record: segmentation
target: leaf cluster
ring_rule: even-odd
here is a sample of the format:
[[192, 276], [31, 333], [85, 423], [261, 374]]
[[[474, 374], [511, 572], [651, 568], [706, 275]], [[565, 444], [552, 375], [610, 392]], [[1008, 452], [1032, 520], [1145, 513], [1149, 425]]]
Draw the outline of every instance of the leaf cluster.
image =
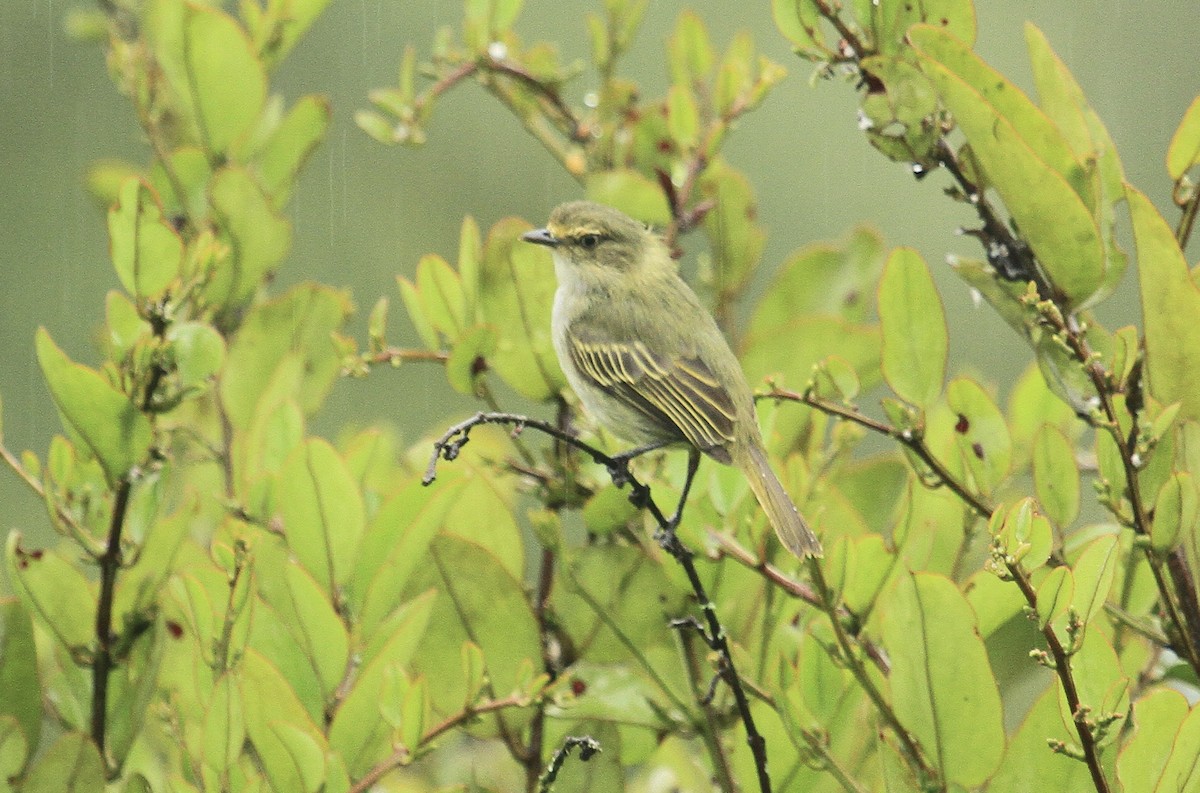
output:
[[[669, 242], [702, 236], [705, 286], [758, 394], [768, 449], [789, 491], [823, 536], [825, 559], [796, 561], [780, 547], [735, 470], [703, 467], [677, 534], [665, 538], [597, 450], [620, 447], [579, 413], [552, 352], [547, 252], [518, 242], [529, 222], [508, 217], [485, 231], [466, 217], [454, 264], [430, 252], [397, 285], [416, 345], [388, 340], [389, 299], [376, 302], [363, 345], [346, 335], [350, 296], [320, 283], [270, 289], [292, 241], [285, 209], [305, 160], [327, 133], [329, 104], [315, 95], [288, 104], [271, 93], [270, 77], [326, 3], [242, 1], [237, 11], [177, 0], [103, 3], [89, 22], [152, 150], [147, 164], [99, 163], [88, 186], [107, 209], [111, 261], [122, 289], [108, 293], [96, 365], [75, 362], [41, 329], [33, 345], [63, 428], [42, 456], [0, 448], [5, 463], [42, 498], [59, 543], [42, 549], [11, 532], [4, 561], [14, 596], [0, 603], [0, 791], [365, 791], [370, 789], [601, 790], [994, 791], [1193, 790], [1200, 723], [1189, 703], [1199, 672], [1200, 289], [1183, 253], [1200, 200], [1190, 174], [1200, 162], [1200, 110], [1189, 108], [1166, 155], [1181, 214], [1175, 229], [1123, 175], [1114, 145], [1064, 63], [1033, 26], [1026, 36], [1039, 99], [1034, 101], [972, 51], [976, 20], [970, 1], [773, 0], [775, 24], [822, 78], [846, 76], [862, 100], [863, 133], [884, 156], [949, 181], [948, 195], [976, 213], [983, 258], [950, 262], [1028, 345], [1030, 366], [1002, 400], [994, 383], [949, 371], [950, 328], [929, 266], [913, 248], [890, 248], [869, 228], [795, 251], [736, 328], [735, 311], [763, 258], [752, 185], [721, 153], [726, 139], [785, 74], [738, 35], [719, 56], [700, 17], [683, 11], [666, 42], [667, 95], [648, 99], [620, 68], [646, 10], [645, 0], [607, 0], [587, 20], [595, 85], [581, 108], [563, 98], [585, 69], [563, 64], [552, 42], [523, 43], [514, 32], [520, 0], [466, 0], [460, 29], [438, 35], [425, 65], [408, 49], [396, 85], [374, 91], [357, 124], [381, 143], [420, 144], [437, 101], [466, 80], [478, 80], [593, 197], [662, 227]], [[513, 407], [553, 418], [461, 432], [427, 488], [428, 438], [408, 449], [378, 425], [327, 441], [309, 427], [341, 376], [393, 377], [407, 389], [440, 375], [487, 410]], [[1093, 315], [1127, 270], [1134, 251], [1143, 321], [1110, 331]], [[666, 504], [683, 486], [683, 460], [668, 451], [636, 462], [636, 478]]]

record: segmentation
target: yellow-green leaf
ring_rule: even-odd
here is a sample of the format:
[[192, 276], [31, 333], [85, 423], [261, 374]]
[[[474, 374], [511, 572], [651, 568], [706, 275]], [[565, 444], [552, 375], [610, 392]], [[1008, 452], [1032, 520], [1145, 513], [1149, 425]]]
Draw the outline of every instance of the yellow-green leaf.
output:
[[878, 291], [879, 314], [882, 332], [882, 369], [884, 377], [899, 397], [926, 409], [940, 396], [945, 375], [948, 351], [948, 333], [943, 307], [927, 265], [915, 249], [901, 248], [892, 253], [885, 265]]
[[1178, 181], [1194, 165], [1200, 162], [1200, 97], [1197, 97], [1186, 111], [1169, 144], [1166, 160], [1167, 170], [1172, 179]]
[[183, 254], [183, 243], [178, 233], [164, 219], [161, 205], [146, 183], [139, 178], [130, 178], [121, 184], [118, 202], [108, 213], [111, 257], [118, 276], [127, 292], [138, 297], [153, 297], [166, 288], [178, 274]]
[[[1005, 743], [1000, 695], [981, 639], [977, 631], [973, 611], [951, 580], [935, 574], [919, 573], [899, 576], [891, 597], [887, 599], [882, 624], [884, 644], [892, 660], [892, 671], [888, 679], [896, 715], [921, 743], [942, 779], [970, 788], [984, 783], [999, 766]], [[962, 729], [963, 724], [971, 724], [971, 730]]]
[[1028, 98], [953, 37], [932, 26], [916, 26], [909, 34], [921, 55], [923, 65], [970, 144], [973, 155], [1001, 197], [1056, 288], [1062, 292], [1072, 307], [1085, 307], [1107, 285], [1108, 263], [1098, 224], [1091, 213], [1091, 185], [1061, 132]]
[[1130, 185], [1127, 192], [1136, 244], [1142, 312], [1145, 329], [1146, 365], [1151, 393], [1162, 405], [1181, 401], [1180, 418], [1185, 419], [1200, 419], [1200, 324], [1195, 319], [1200, 316], [1200, 288], [1191, 277], [1187, 262], [1170, 227], [1145, 195]]
[[1079, 472], [1072, 443], [1058, 427], [1046, 424], [1038, 431], [1034, 439], [1032, 457], [1033, 476], [1038, 499], [1046, 513], [1054, 523], [1061, 527], [1070, 525], [1079, 514], [1080, 502], [1080, 483]]
[[129, 398], [115, 389], [96, 371], [72, 362], [54, 342], [44, 328], [39, 328], [35, 341], [39, 363], [55, 404], [66, 426], [85, 442], [101, 465], [111, 486], [126, 475], [145, 455], [152, 438], [151, 424]]

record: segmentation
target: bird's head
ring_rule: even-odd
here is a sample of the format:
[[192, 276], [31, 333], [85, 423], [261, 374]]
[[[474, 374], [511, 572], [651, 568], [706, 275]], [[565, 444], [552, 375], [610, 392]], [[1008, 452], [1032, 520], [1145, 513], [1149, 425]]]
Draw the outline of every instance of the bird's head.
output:
[[664, 244], [647, 226], [610, 207], [586, 201], [575, 201], [560, 205], [554, 209], [545, 228], [530, 231], [522, 236], [523, 240], [551, 248], [558, 269], [579, 274], [584, 272], [600, 276], [637, 275], [649, 268], [673, 267]]

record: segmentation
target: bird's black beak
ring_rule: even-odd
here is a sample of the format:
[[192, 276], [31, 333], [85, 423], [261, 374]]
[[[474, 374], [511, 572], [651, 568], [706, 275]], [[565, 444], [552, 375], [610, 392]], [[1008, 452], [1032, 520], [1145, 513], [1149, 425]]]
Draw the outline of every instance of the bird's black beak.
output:
[[557, 246], [559, 242], [550, 232], [547, 228], [533, 230], [526, 233], [521, 236], [522, 240], [528, 242], [553, 248]]

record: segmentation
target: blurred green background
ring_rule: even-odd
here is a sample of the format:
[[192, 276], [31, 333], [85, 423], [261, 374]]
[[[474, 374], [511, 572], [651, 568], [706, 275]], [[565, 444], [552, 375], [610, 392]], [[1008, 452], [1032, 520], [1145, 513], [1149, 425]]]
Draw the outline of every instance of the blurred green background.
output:
[[[556, 203], [581, 192], [518, 124], [472, 84], [440, 103], [423, 149], [384, 148], [370, 140], [351, 120], [371, 88], [393, 84], [405, 44], [425, 53], [438, 26], [458, 24], [462, 4], [454, 0], [336, 0], [273, 78], [272, 88], [291, 100], [305, 93], [326, 93], [335, 108], [331, 135], [310, 162], [288, 212], [295, 228], [293, 251], [279, 277], [280, 286], [311, 279], [350, 289], [360, 309], [353, 331], [362, 339], [366, 312], [381, 294], [393, 299], [393, 343], [405, 341], [393, 276], [410, 273], [425, 251], [454, 257], [462, 215], [473, 214], [484, 229], [508, 214], [540, 221]], [[73, 42], [63, 31], [69, 4], [60, 0], [0, 1], [0, 279], [0, 380], [6, 445], [43, 453], [59, 425], [34, 359], [33, 333], [44, 324], [73, 358], [93, 363], [93, 335], [102, 319], [104, 292], [118, 284], [108, 261], [104, 216], [82, 190], [87, 164], [99, 158], [149, 159], [129, 107], [108, 81], [101, 47]], [[654, 2], [624, 69], [654, 95], [665, 90], [664, 42], [681, 8], [694, 8], [708, 23], [721, 49], [736, 29], [750, 27], [761, 51], [789, 68], [789, 78], [731, 136], [725, 154], [755, 185], [769, 238], [758, 290], [792, 249], [811, 241], [841, 237], [857, 222], [879, 227], [888, 245], [915, 245], [933, 264], [951, 320], [952, 370], [975, 369], [1004, 390], [1030, 358], [1022, 342], [986, 309], [974, 309], [967, 289], [941, 264], [948, 252], [978, 257], [978, 247], [953, 232], [975, 218], [941, 194], [948, 177], [935, 173], [919, 184], [904, 166], [883, 160], [856, 129], [856, 93], [845, 82], [812, 83], [810, 66], [794, 57], [772, 24], [768, 2], [702, 1], [686, 3]], [[1118, 145], [1128, 176], [1174, 220], [1162, 153], [1181, 115], [1200, 89], [1194, 49], [1200, 14], [1197, 0], [980, 0], [978, 52], [1023, 87], [1031, 87], [1022, 27], [1026, 19], [1040, 26], [1072, 70]], [[347, 423], [393, 422], [410, 441], [453, 406], [474, 407], [442, 384], [441, 373], [415, 365], [339, 384], [315, 429], [333, 436]], [[556, 40], [568, 61], [588, 54], [582, 15], [595, 3], [528, 0], [517, 29], [526, 40]], [[0, 533], [15, 528], [45, 539], [48, 531], [39, 501], [6, 469], [0, 473]], [[1118, 295], [1099, 311], [1110, 327], [1139, 320], [1132, 270]], [[568, 88], [567, 99], [578, 104], [592, 83], [587, 72]]]

